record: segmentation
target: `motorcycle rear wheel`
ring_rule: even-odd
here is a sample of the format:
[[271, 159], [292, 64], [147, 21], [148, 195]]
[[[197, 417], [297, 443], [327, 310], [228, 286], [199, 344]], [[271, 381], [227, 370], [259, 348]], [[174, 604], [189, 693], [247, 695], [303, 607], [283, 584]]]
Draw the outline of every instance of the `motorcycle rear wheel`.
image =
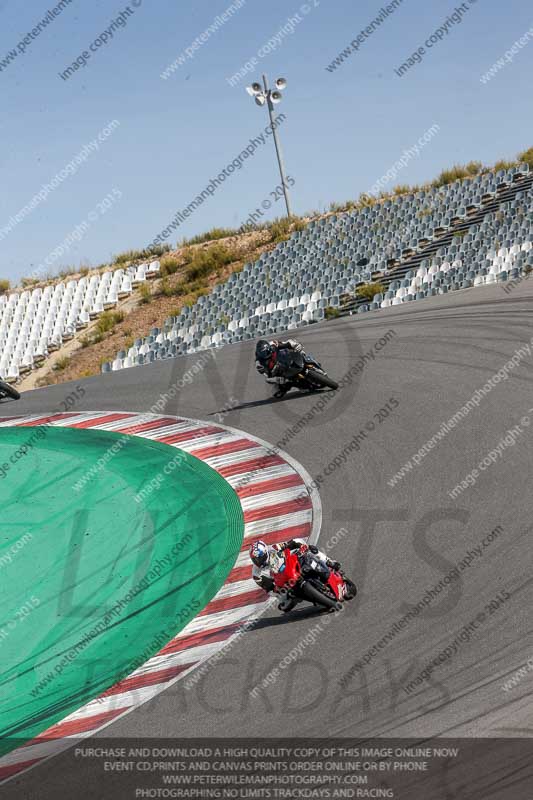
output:
[[14, 400], [19, 400], [21, 395], [15, 388], [11, 386], [7, 383], [3, 381], [0, 381], [0, 396], [5, 396], [9, 397]]
[[309, 581], [305, 581], [300, 588], [300, 592], [304, 598], [315, 604], [331, 610], [338, 610], [343, 607], [337, 600], [329, 596], [319, 589], [312, 583]]
[[310, 369], [307, 371], [307, 375], [311, 382], [318, 385], [320, 387], [326, 387], [335, 390], [339, 389], [339, 384], [327, 375], [324, 373]]

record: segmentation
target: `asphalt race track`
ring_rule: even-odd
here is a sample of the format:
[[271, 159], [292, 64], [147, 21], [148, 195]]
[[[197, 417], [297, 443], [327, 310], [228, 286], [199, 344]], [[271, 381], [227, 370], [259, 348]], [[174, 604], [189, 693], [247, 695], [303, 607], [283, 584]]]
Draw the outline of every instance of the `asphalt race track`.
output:
[[[302, 736], [331, 737], [530, 736], [533, 732], [533, 670], [507, 691], [502, 686], [529, 658], [533, 668], [532, 604], [533, 500], [531, 489], [533, 429], [533, 285], [524, 281], [507, 296], [500, 286], [469, 290], [307, 328], [297, 332], [306, 349], [318, 358], [332, 376], [340, 380], [365, 353], [375, 352], [346, 388], [283, 446], [318, 480], [324, 510], [320, 544], [342, 563], [359, 588], [358, 598], [303, 646], [300, 657], [285, 666], [271, 687], [252, 698], [250, 692], [324, 617], [302, 608], [286, 618], [272, 610], [188, 692], [180, 682], [100, 733], [102, 737]], [[253, 342], [224, 348], [189, 384], [181, 379], [198, 355], [83, 381], [87, 395], [72, 410], [150, 411], [165, 389], [177, 382], [183, 387], [159, 412], [220, 421], [275, 443], [317, 403], [318, 396], [290, 394], [281, 402], [269, 400], [270, 390], [254, 370]], [[64, 773], [61, 755], [3, 787], [2, 797], [35, 797], [28, 787], [39, 776], [41, 799], [78, 794], [81, 776]], [[531, 349], [440, 441], [392, 488], [388, 481], [520, 348], [530, 345]], [[71, 384], [31, 392], [18, 403], [2, 403], [2, 415], [57, 411]], [[392, 633], [394, 625], [464, 558], [469, 562], [420, 612]], [[497, 455], [472, 484], [452, 499], [449, 494], [498, 445]], [[410, 690], [404, 688], [449, 645], [448, 656]], [[339, 455], [351, 440], [357, 442], [345, 458]], [[387, 342], [376, 350], [375, 343], [392, 330]], [[371, 651], [389, 631], [389, 639]]]

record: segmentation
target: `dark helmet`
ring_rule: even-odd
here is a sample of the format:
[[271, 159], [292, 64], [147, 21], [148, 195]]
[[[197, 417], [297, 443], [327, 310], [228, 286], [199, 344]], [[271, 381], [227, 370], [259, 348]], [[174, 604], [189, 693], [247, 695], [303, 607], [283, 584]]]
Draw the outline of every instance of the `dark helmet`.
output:
[[266, 361], [272, 356], [274, 349], [268, 341], [264, 340], [259, 340], [256, 345], [255, 354], [255, 359], [261, 362]]

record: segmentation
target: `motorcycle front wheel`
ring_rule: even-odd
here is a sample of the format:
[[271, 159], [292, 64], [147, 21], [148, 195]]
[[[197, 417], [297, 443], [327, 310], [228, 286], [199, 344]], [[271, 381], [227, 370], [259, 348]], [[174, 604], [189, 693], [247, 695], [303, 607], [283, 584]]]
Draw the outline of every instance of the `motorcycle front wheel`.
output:
[[316, 385], [321, 388], [324, 387], [336, 390], [339, 388], [339, 384], [327, 375], [328, 374], [311, 369], [307, 370], [307, 377], [310, 382]]
[[345, 582], [347, 591], [346, 598], [344, 598], [348, 601], [355, 598], [357, 594], [357, 588], [355, 583], [349, 579], [345, 578]]

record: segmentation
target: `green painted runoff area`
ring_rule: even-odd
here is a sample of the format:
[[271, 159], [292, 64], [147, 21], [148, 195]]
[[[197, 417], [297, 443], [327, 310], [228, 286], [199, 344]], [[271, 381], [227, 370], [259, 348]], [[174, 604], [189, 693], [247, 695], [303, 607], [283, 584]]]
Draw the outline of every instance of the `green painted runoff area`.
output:
[[206, 464], [174, 447], [138, 437], [94, 430], [51, 427], [0, 427], [0, 676], [0, 753], [5, 753], [54, 724], [119, 681], [151, 657], [203, 609], [220, 588], [236, 560], [245, 530], [239, 499], [228, 483]]

